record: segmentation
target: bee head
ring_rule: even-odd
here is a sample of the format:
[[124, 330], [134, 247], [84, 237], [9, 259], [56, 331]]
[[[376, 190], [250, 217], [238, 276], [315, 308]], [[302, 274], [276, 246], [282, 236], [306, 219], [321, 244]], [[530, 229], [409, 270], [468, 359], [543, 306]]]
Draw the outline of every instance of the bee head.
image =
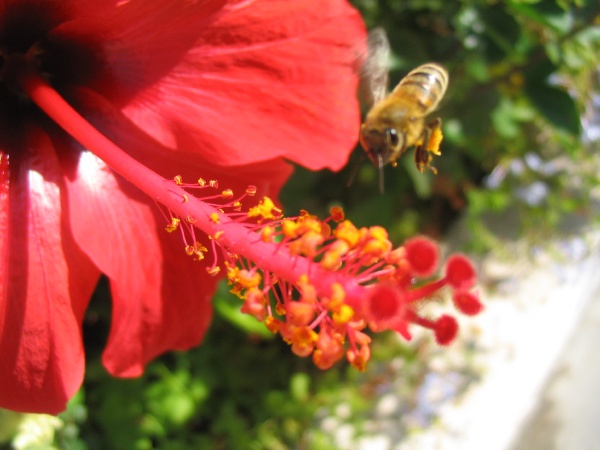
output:
[[372, 163], [379, 168], [388, 163], [398, 158], [404, 150], [406, 141], [404, 133], [393, 127], [387, 127], [379, 128], [366, 123], [361, 126], [360, 141], [362, 146]]
[[360, 142], [368, 157], [379, 171], [379, 186], [380, 192], [384, 192], [383, 169], [384, 165], [396, 160], [402, 153], [405, 149], [406, 139], [404, 132], [399, 132], [396, 128], [388, 126], [381, 128], [366, 123], [361, 126], [360, 137]]

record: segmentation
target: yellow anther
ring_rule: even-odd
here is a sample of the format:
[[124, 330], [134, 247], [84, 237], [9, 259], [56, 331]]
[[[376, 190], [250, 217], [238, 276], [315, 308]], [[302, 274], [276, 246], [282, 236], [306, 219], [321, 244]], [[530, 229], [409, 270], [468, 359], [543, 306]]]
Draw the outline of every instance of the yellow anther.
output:
[[189, 197], [185, 194], [183, 194], [182, 197], [182, 203], [186, 203], [189, 202]]
[[220, 223], [220, 217], [218, 213], [211, 213], [210, 216], [209, 215], [211, 221], [215, 223]]
[[174, 178], [174, 181], [176, 185], [182, 185], [183, 183], [182, 177], [180, 175], [176, 175]]
[[209, 275], [214, 276], [218, 275], [219, 274], [221, 270], [219, 266], [214, 266], [212, 267], [206, 269], [206, 270]]
[[178, 227], [180, 222], [180, 219], [176, 218], [171, 218], [171, 223], [166, 226], [165, 229], [166, 231], [170, 233], [176, 230], [177, 230]]
[[299, 290], [301, 295], [302, 302], [307, 303], [313, 304], [317, 302], [317, 294], [315, 286], [310, 283], [307, 274], [303, 274], [297, 284]]
[[298, 280], [296, 284], [300, 287], [306, 286], [306, 285], [310, 284], [309, 282], [309, 278], [307, 274], [302, 274]]
[[306, 216], [299, 221], [299, 234], [305, 234], [311, 232], [318, 234], [323, 234], [323, 230], [322, 223], [316, 217], [312, 216]]
[[210, 239], [214, 239], [217, 242], [224, 233], [223, 229], [218, 231], [213, 234], [215, 235], [209, 236]]
[[331, 287], [331, 292], [330, 297], [321, 298], [321, 303], [328, 311], [332, 312], [337, 310], [344, 302], [345, 295], [345, 291], [342, 286], [338, 283], [334, 283]]
[[189, 245], [185, 247], [185, 251], [187, 255], [192, 256], [195, 258], [193, 259], [200, 261], [204, 259], [204, 253], [208, 253], [208, 249], [198, 242], [195, 242], [193, 245]]
[[261, 238], [263, 242], [272, 242], [275, 230], [270, 226], [265, 226], [261, 231]]
[[225, 199], [232, 198], [234, 194], [232, 190], [230, 189], [226, 189], [221, 193], [221, 197]]
[[387, 240], [388, 236], [388, 232], [387, 231], [384, 227], [378, 226], [373, 226], [368, 229], [370, 237], [374, 239], [383, 240]]
[[391, 250], [392, 246], [391, 242], [384, 240], [379, 240], [371, 239], [364, 245], [363, 250], [364, 253], [378, 259], [386, 257]]
[[258, 287], [262, 279], [262, 277], [260, 273], [256, 271], [240, 270], [238, 273], [237, 283], [239, 283], [245, 289]]
[[289, 322], [295, 326], [308, 326], [313, 319], [315, 315], [316, 308], [314, 304], [307, 303], [302, 301], [293, 301], [288, 304], [287, 310], [287, 317]]
[[368, 346], [364, 346], [360, 348], [360, 351], [357, 351], [349, 349], [347, 352], [347, 359], [351, 365], [360, 371], [365, 371], [367, 362], [370, 358], [370, 350]]
[[339, 307], [344, 303], [346, 293], [343, 287], [340, 283], [334, 283], [331, 287], [331, 296], [327, 303], [327, 307], [329, 310], [333, 310]]
[[361, 236], [359, 230], [350, 221], [346, 220], [339, 223], [333, 232], [334, 236], [345, 241], [352, 249], [356, 246]]
[[249, 196], [254, 196], [257, 192], [257, 187], [253, 185], [249, 185], [246, 189], [246, 194]]
[[248, 217], [252, 218], [269, 219], [277, 219], [281, 217], [281, 210], [275, 206], [274, 202], [268, 197], [263, 197], [259, 204], [251, 208], [248, 212]]
[[320, 262], [322, 267], [329, 270], [335, 270], [341, 266], [342, 262], [342, 257], [347, 254], [350, 249], [349, 244], [345, 241], [341, 239], [337, 239], [327, 246], [322, 258]]
[[282, 323], [281, 321], [277, 319], [272, 316], [267, 316], [264, 323], [268, 330], [275, 334], [278, 332], [281, 327]]
[[308, 231], [302, 235], [293, 242], [289, 243], [288, 247], [291, 253], [295, 255], [302, 255], [310, 257], [314, 257], [317, 253], [319, 246], [324, 242], [324, 238], [320, 233], [312, 231]]
[[297, 355], [302, 357], [310, 355], [314, 349], [314, 345], [318, 338], [318, 334], [309, 328], [307, 327], [300, 327], [293, 330], [292, 337], [292, 352]]
[[375, 226], [370, 228], [367, 230], [361, 229], [366, 240], [363, 244], [362, 251], [363, 252], [376, 258], [382, 258], [387, 256], [392, 251], [392, 245], [388, 238], [387, 230], [382, 227]]
[[199, 178], [197, 181], [198, 185], [202, 187], [203, 187], [207, 184], [206, 180], [202, 179], [204, 178]]
[[332, 315], [333, 321], [338, 325], [344, 325], [351, 321], [354, 315], [354, 311], [353, 308], [346, 304], [342, 304]]
[[237, 267], [233, 265], [229, 264], [226, 263], [227, 273], [227, 278], [229, 282], [233, 284], [237, 283], [240, 269]]
[[293, 330], [293, 339], [297, 342], [303, 344], [314, 344], [318, 338], [318, 334], [309, 328], [307, 327], [298, 327]]
[[237, 296], [238, 298], [243, 299], [242, 291], [242, 287], [238, 285], [233, 285], [229, 292]]
[[319, 264], [325, 269], [330, 270], [337, 270], [342, 264], [341, 256], [338, 252], [332, 251], [327, 251], [323, 256]]
[[236, 211], [241, 211], [242, 207], [242, 206], [241, 202], [237, 201], [233, 203], [233, 210]]
[[290, 219], [284, 219], [281, 224], [281, 230], [284, 236], [290, 238], [295, 238], [298, 236], [298, 232], [299, 226], [296, 222]]
[[341, 256], [347, 254], [350, 249], [350, 246], [347, 241], [341, 239], [337, 239], [334, 241], [327, 247], [328, 251], [332, 251], [335, 252]]
[[214, 188], [218, 188], [218, 181], [216, 180], [210, 180], [209, 183], [208, 183], [210, 187]]

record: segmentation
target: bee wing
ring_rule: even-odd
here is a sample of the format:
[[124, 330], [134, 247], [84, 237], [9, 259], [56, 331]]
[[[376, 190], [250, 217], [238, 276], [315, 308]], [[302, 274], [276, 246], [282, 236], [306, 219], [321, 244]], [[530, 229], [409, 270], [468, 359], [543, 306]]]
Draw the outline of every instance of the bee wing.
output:
[[385, 31], [381, 28], [375, 28], [369, 32], [367, 39], [367, 55], [364, 63], [361, 69], [361, 78], [366, 81], [366, 84], [372, 99], [372, 104], [377, 102], [385, 97], [387, 93], [390, 58], [390, 46]]

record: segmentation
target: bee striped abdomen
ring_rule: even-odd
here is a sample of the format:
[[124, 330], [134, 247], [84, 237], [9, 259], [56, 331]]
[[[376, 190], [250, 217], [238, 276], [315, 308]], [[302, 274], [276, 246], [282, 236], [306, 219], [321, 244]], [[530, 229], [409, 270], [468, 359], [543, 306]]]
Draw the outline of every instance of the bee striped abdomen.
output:
[[448, 84], [448, 73], [442, 66], [433, 63], [429, 63], [420, 66], [408, 73], [400, 82], [394, 90], [392, 96], [412, 97], [421, 110], [421, 115], [427, 115], [436, 108], [438, 104], [444, 95]]

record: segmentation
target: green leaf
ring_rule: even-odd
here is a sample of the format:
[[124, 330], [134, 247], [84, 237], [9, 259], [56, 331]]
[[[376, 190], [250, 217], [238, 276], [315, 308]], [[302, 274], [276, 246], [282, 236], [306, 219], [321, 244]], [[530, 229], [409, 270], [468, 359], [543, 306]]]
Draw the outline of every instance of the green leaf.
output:
[[507, 97], [503, 97], [498, 105], [492, 113], [491, 117], [494, 128], [500, 135], [506, 138], [513, 139], [519, 134], [522, 129], [522, 123], [529, 121], [534, 117], [535, 113], [531, 106], [513, 101]]
[[481, 58], [475, 57], [465, 65], [465, 71], [475, 80], [482, 83], [488, 81], [490, 78], [490, 69], [486, 61]]
[[246, 333], [258, 335], [263, 338], [267, 339], [271, 339], [275, 336], [265, 327], [264, 323], [258, 321], [255, 317], [245, 314], [240, 311], [242, 304], [242, 300], [228, 292], [228, 288], [225, 282], [221, 282], [217, 293], [213, 301], [216, 315], [217, 314], [225, 320]]
[[309, 397], [310, 391], [310, 378], [307, 374], [303, 373], [295, 373], [292, 377], [290, 381], [290, 392], [293, 399], [299, 401], [305, 401]]
[[546, 60], [530, 68], [525, 72], [525, 94], [534, 106], [549, 122], [560, 130], [575, 136], [579, 135], [581, 131], [581, 125], [579, 112], [577, 109], [575, 101], [565, 90], [560, 87], [549, 84], [550, 76], [558, 71], [558, 67], [549, 60]]
[[558, 33], [566, 33], [573, 25], [573, 17], [571, 13], [563, 9], [553, 0], [544, 0], [533, 4], [528, 4], [518, 1], [511, 1], [511, 9], [520, 14]]
[[540, 84], [527, 84], [525, 90], [526, 94], [538, 111], [552, 124], [561, 130], [575, 136], [579, 135], [581, 131], [581, 124], [578, 111], [574, 99], [566, 92], [561, 88]]
[[483, 31], [482, 35], [487, 58], [491, 62], [499, 62], [507, 56], [513, 54], [517, 43], [521, 36], [522, 31], [521, 27], [512, 15], [507, 12], [503, 6], [496, 5], [480, 9], [479, 13], [483, 23]]
[[503, 98], [497, 108], [491, 113], [491, 118], [494, 128], [499, 135], [508, 138], [513, 138], [517, 136], [521, 128], [519, 123], [515, 121], [511, 111], [512, 102], [506, 98]]

